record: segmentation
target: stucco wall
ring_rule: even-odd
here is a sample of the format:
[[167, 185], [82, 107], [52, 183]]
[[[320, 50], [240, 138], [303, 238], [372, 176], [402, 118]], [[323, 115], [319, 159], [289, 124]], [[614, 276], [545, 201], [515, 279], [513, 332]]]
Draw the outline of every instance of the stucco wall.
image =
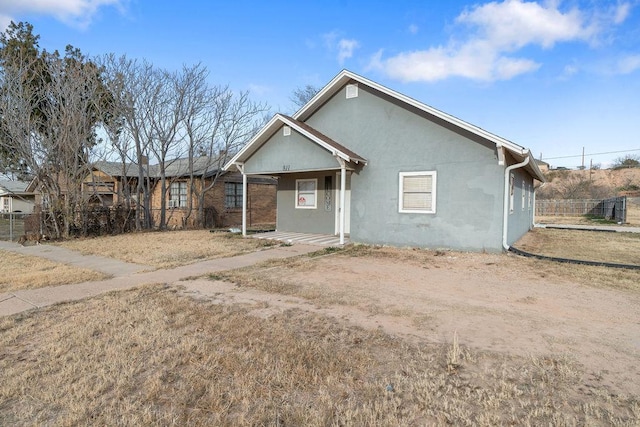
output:
[[[495, 146], [476, 137], [477, 142], [468, 141], [471, 135], [462, 135], [437, 123], [368, 92], [361, 85], [358, 98], [346, 99], [344, 88], [306, 122], [370, 161], [367, 166], [352, 176], [351, 191], [351, 241], [367, 243], [382, 243], [402, 246], [441, 247], [468, 250], [501, 250], [504, 169], [498, 163]], [[398, 213], [400, 171], [437, 171], [436, 214]]]
[[[327, 234], [334, 234], [335, 228], [335, 199], [333, 189], [331, 194], [332, 200], [331, 207], [328, 211], [324, 204], [324, 184], [326, 176], [332, 176], [332, 184], [335, 188], [335, 173], [331, 172], [321, 172], [317, 173], [291, 174], [285, 174], [281, 175], [278, 181], [277, 204], [278, 208], [277, 223], [277, 231], [290, 231]], [[312, 179], [317, 177], [317, 207], [314, 209], [303, 209], [295, 208], [296, 199], [295, 195], [296, 183], [296, 179]]]
[[315, 170], [335, 169], [339, 167], [338, 161], [325, 149], [307, 139], [292, 128], [290, 136], [283, 136], [282, 127], [260, 148], [260, 155], [250, 157], [245, 163], [245, 172], [249, 174], [258, 172], [263, 174]]
[[[532, 190], [533, 192], [533, 183], [530, 176], [521, 169], [516, 169], [512, 171], [515, 179], [514, 186], [514, 196], [513, 211], [508, 214], [508, 223], [507, 244], [511, 245], [516, 242], [519, 238], [532, 228], [533, 224], [533, 217], [534, 205]], [[531, 197], [531, 204], [529, 204], [529, 197]]]

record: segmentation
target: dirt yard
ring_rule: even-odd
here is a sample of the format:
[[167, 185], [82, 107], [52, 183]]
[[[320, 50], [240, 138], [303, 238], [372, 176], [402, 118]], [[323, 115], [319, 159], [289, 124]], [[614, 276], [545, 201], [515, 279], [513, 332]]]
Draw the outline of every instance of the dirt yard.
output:
[[[160, 283], [0, 318], [0, 425], [376, 425], [385, 426], [410, 425], [639, 425], [640, 414], [640, 271], [560, 264], [508, 255], [355, 246], [340, 250], [328, 248], [316, 253], [173, 283]], [[583, 237], [581, 241], [559, 245], [570, 248], [590, 245]], [[636, 245], [635, 241], [619, 240], [619, 245]]]
[[[270, 264], [213, 278], [227, 281], [185, 283], [189, 290], [216, 295], [217, 300], [268, 304], [268, 309], [260, 304], [259, 313], [266, 316], [295, 307], [336, 317], [369, 329], [380, 328], [386, 332], [417, 342], [450, 343], [456, 333], [460, 343], [472, 349], [526, 357], [547, 357], [568, 359], [579, 366], [582, 373], [579, 388], [588, 391], [596, 382], [617, 393], [640, 396], [640, 273], [626, 270], [609, 270], [599, 267], [569, 266], [520, 258], [512, 255], [458, 253], [402, 250], [383, 248], [364, 248], [361, 255], [334, 254], [314, 259], [280, 262], [276, 265]], [[628, 284], [624, 290], [611, 288], [622, 283]]]

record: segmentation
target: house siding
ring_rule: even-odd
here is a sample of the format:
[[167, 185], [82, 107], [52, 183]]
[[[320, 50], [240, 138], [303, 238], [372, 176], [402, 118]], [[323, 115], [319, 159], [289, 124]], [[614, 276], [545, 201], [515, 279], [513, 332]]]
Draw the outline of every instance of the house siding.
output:
[[[534, 211], [533, 200], [530, 208], [528, 203], [529, 193], [529, 187], [533, 192], [533, 181], [529, 174], [520, 169], [516, 169], [512, 171], [515, 179], [514, 192], [514, 201], [513, 212], [508, 213], [508, 223], [507, 244], [511, 245], [517, 241], [522, 235], [533, 228], [533, 209]], [[523, 207], [523, 199], [524, 201], [524, 210]], [[523, 188], [523, 180], [525, 185]]]
[[339, 168], [339, 163], [328, 151], [314, 143], [310, 142], [307, 138], [292, 129], [290, 136], [283, 136], [282, 127], [260, 148], [260, 155], [251, 157], [244, 163], [245, 173], [274, 173], [334, 169]]
[[[352, 175], [351, 190], [351, 241], [367, 243], [383, 243], [401, 246], [442, 247], [466, 250], [484, 249], [494, 251], [501, 250], [504, 167], [499, 166], [495, 145], [476, 137], [473, 143], [470, 137], [425, 117], [400, 106], [394, 100], [373, 93], [373, 89], [361, 86], [357, 98], [345, 99], [345, 87], [305, 122], [369, 160], [367, 166]], [[398, 213], [399, 173], [415, 171], [437, 171], [437, 209], [435, 214]]]
[[[282, 231], [305, 232], [309, 233], [334, 234], [335, 228], [335, 202], [332, 200], [332, 206], [330, 210], [325, 209], [324, 202], [324, 184], [326, 176], [332, 176], [332, 185], [335, 186], [335, 173], [324, 171], [326, 172], [297, 174], [283, 174], [279, 179], [278, 185], [277, 200], [278, 211], [277, 218], [277, 230]], [[314, 209], [296, 209], [296, 179], [317, 179], [317, 207]], [[332, 189], [332, 196], [334, 192]]]

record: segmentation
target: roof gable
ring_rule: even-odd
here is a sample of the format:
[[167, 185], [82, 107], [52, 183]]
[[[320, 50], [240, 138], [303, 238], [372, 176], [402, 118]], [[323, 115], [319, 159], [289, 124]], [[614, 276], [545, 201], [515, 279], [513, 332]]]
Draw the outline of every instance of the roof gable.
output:
[[416, 100], [347, 70], [342, 70], [306, 104], [292, 116], [295, 120], [304, 122], [327, 102], [348, 83], [355, 83], [365, 85], [394, 99], [407, 108], [414, 108], [419, 110], [460, 129], [478, 136], [496, 145], [498, 152], [503, 149], [508, 151], [515, 159], [520, 161], [530, 156], [530, 163], [526, 167], [534, 178], [544, 182], [545, 180], [530, 151], [526, 148], [485, 130]]
[[245, 161], [252, 155], [265, 143], [269, 140], [274, 133], [284, 125], [288, 126], [304, 136], [308, 139], [326, 150], [334, 156], [338, 157], [347, 162], [351, 162], [357, 164], [362, 163], [366, 164], [367, 160], [363, 157], [357, 154], [315, 129], [305, 123], [282, 114], [276, 114], [249, 143], [244, 146], [224, 167], [226, 171], [234, 164]]
[[[317, 111], [322, 107], [347, 84], [354, 83], [367, 86], [372, 89], [394, 99], [400, 105], [409, 110], [416, 109], [462, 131], [472, 134], [495, 145], [498, 153], [500, 165], [505, 163], [505, 152], [509, 153], [512, 158], [519, 162], [529, 157], [529, 162], [525, 167], [534, 178], [543, 182], [545, 178], [528, 149], [476, 126], [434, 108], [347, 70], [342, 70], [306, 104], [291, 117], [280, 114], [276, 114], [268, 124], [250, 141], [224, 167], [225, 171], [234, 164], [241, 163], [254, 153], [283, 123], [294, 128], [328, 150], [335, 150], [335, 154], [344, 159], [355, 159], [354, 153], [349, 153], [349, 149], [332, 140], [304, 123]], [[363, 161], [366, 165], [366, 159], [357, 159]]]

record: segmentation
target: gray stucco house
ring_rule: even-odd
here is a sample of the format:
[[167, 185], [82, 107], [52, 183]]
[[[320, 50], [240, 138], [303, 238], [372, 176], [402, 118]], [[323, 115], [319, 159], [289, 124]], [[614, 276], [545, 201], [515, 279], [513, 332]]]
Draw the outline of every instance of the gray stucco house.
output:
[[532, 228], [535, 202], [534, 182], [545, 180], [529, 150], [502, 138], [344, 69], [292, 117], [277, 114], [225, 165], [225, 169], [236, 168], [242, 173], [245, 184], [247, 176], [265, 175], [278, 177], [277, 196], [277, 230], [338, 235], [342, 244], [347, 235], [352, 242], [419, 247], [498, 251], [505, 249]]

